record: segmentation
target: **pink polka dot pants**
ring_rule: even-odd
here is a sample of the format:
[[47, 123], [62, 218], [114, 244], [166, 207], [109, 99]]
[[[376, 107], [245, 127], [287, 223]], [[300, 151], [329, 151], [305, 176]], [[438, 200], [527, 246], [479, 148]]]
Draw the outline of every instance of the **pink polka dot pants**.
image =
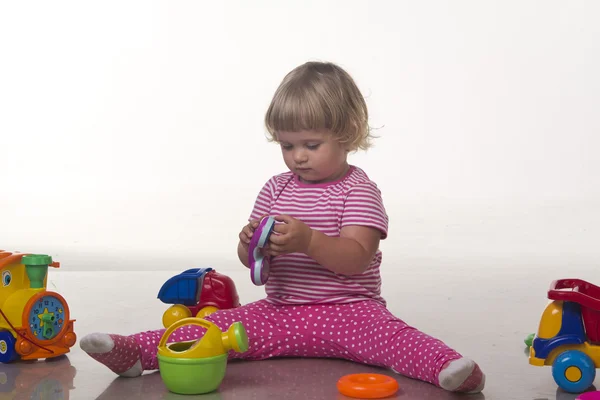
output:
[[[249, 340], [249, 350], [242, 354], [231, 352], [229, 357], [250, 360], [258, 360], [276, 357], [309, 357], [340, 358], [376, 366], [390, 368], [403, 375], [435, 384], [439, 386], [438, 375], [445, 363], [462, 356], [442, 342], [408, 325], [393, 315], [380, 302], [366, 301], [348, 304], [285, 306], [276, 306], [262, 300], [234, 309], [222, 310], [210, 315], [206, 319], [214, 323], [225, 332], [233, 322], [241, 321], [246, 329]], [[135, 334], [131, 336], [140, 345], [143, 370], [153, 370], [158, 368], [157, 355], [157, 346], [165, 329]], [[168, 342], [189, 340], [201, 337], [206, 330], [201, 327], [188, 325], [176, 330]]]

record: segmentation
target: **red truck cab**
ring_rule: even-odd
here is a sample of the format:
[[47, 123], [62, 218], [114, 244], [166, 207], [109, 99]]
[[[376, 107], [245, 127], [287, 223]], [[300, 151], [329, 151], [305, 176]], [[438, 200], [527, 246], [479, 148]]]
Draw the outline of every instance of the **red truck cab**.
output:
[[163, 314], [163, 324], [166, 328], [180, 319], [193, 316], [201, 318], [218, 310], [235, 308], [241, 306], [234, 281], [227, 276], [219, 273], [211, 268], [198, 268], [187, 270], [171, 278], [164, 283], [159, 292], [158, 297], [161, 301], [167, 304], [174, 304]]

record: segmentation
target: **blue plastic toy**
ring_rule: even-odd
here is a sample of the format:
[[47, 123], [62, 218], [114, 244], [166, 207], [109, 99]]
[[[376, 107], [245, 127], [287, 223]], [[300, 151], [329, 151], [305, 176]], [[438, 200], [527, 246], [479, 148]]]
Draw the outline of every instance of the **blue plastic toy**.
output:
[[164, 283], [159, 292], [158, 297], [161, 301], [167, 304], [182, 304], [188, 306], [196, 305], [199, 302], [201, 290], [206, 273], [213, 270], [212, 268], [198, 268], [194, 269], [189, 269], [171, 278]]

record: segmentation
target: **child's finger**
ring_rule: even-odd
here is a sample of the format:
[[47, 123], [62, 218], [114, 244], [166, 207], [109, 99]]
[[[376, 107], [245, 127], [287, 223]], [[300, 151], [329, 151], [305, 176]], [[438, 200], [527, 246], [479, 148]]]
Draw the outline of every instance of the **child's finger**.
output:
[[275, 257], [281, 255], [286, 253], [283, 251], [268, 250], [268, 255]]
[[294, 218], [288, 215], [283, 214], [281, 215], [275, 216], [274, 219], [279, 222], [282, 222], [288, 224], [293, 222], [294, 220]]
[[268, 251], [281, 252], [285, 250], [285, 247], [282, 245], [274, 244], [270, 244], [268, 248], [267, 249]]
[[282, 234], [278, 234], [276, 235], [271, 235], [269, 239], [269, 243], [272, 245], [282, 245], [286, 243], [287, 239], [288, 238], [284, 235]]
[[280, 234], [284, 234], [290, 231], [290, 226], [286, 224], [280, 223], [279, 224], [275, 224], [273, 227], [273, 231]]

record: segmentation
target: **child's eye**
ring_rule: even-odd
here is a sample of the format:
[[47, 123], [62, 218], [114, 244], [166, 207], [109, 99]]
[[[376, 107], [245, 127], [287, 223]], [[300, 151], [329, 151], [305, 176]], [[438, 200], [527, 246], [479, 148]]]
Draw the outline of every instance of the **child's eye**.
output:
[[315, 150], [321, 145], [319, 144], [307, 144], [306, 147], [311, 150]]
[[281, 147], [286, 150], [290, 150], [294, 147], [292, 145], [288, 144], [281, 144]]

